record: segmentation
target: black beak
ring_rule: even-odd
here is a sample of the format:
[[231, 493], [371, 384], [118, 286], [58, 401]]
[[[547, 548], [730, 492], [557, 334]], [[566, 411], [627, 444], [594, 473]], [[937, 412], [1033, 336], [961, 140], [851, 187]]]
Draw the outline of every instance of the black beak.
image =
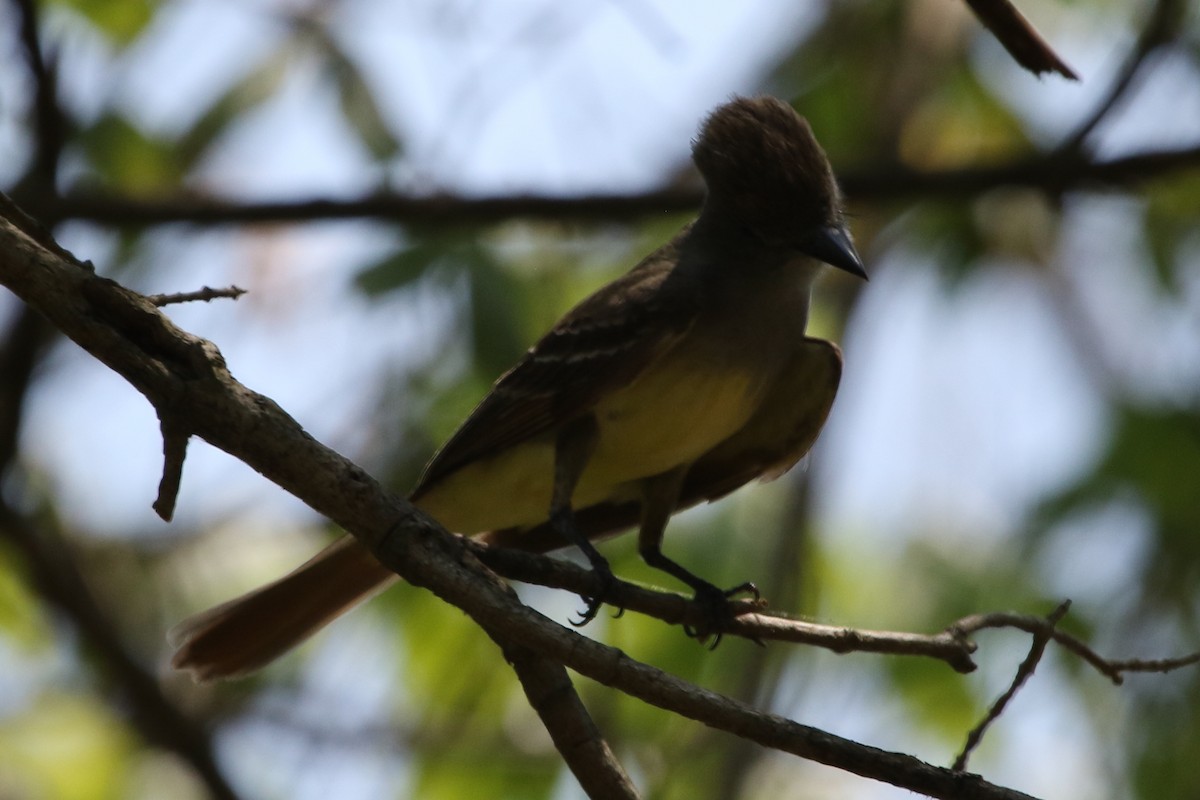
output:
[[837, 268], [866, 280], [867, 275], [861, 259], [856, 251], [844, 226], [838, 225], [824, 227], [813, 233], [800, 247], [804, 253]]

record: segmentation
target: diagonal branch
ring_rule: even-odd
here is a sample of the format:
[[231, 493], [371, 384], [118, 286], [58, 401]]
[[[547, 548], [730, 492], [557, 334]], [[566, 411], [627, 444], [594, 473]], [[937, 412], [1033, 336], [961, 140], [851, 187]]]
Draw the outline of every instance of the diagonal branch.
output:
[[1006, 691], [993, 703], [984, 717], [969, 733], [963, 748], [956, 758], [952, 768], [959, 771], [965, 770], [969, 756], [978, 746], [990, 725], [998, 719], [1017, 692], [1032, 675], [1043, 656], [1047, 645], [1057, 624], [1069, 609], [1070, 601], [1064, 601], [1045, 618], [1045, 627], [1033, 635], [1029, 653], [1020, 666]]
[[1037, 31], [1009, 0], [965, 0], [983, 25], [995, 36], [1017, 63], [1038, 76], [1047, 72], [1055, 72], [1070, 80], [1077, 81], [1079, 76], [1063, 62]]
[[400, 576], [461, 608], [492, 635], [527, 648], [591, 678], [657, 706], [773, 748], [937, 798], [1012, 800], [1028, 796], [989, 783], [978, 777], [930, 765], [910, 756], [879, 750], [756, 709], [688, 683], [556, 624], [516, 600], [502, 580], [470, 559], [462, 538], [450, 536], [418, 508], [387, 492], [359, 467], [316, 441], [271, 400], [248, 389], [230, 375], [215, 345], [178, 329], [146, 299], [46, 249], [6, 221], [0, 219], [0, 281], [44, 315], [73, 340], [140, 390], [161, 414], [174, 414], [191, 433], [240, 459], [356, 536]]
[[512, 666], [531, 706], [539, 716], [550, 735], [557, 749], [591, 800], [637, 800], [639, 794], [585, 708], [564, 667], [552, 659], [514, 642], [502, 634], [491, 634], [502, 649], [506, 659]]
[[[639, 800], [637, 790], [588, 713], [562, 664], [519, 642], [502, 632], [485, 626], [485, 632], [500, 646], [505, 658], [511, 665], [531, 706], [538, 715], [563, 759], [591, 800]], [[463, 560], [490, 578], [489, 582], [511, 602], [520, 605], [511, 586], [493, 578], [483, 565], [464, 552]]]
[[377, 542], [373, 550], [384, 563], [395, 567], [414, 561], [426, 548], [442, 550], [456, 566], [453, 570], [421, 574], [417, 580], [447, 600], [452, 588], [456, 604], [487, 629], [508, 636], [586, 676], [663, 709], [769, 747], [936, 798], [951, 800], [1030, 800], [1028, 795], [991, 784], [977, 776], [930, 765], [910, 756], [866, 746], [755, 708], [723, 695], [693, 685], [659, 669], [637, 661], [616, 649], [589, 639], [553, 623], [535, 611], [492, 590], [496, 588], [464, 567], [462, 538], [444, 538], [431, 531], [408, 531], [399, 526]]

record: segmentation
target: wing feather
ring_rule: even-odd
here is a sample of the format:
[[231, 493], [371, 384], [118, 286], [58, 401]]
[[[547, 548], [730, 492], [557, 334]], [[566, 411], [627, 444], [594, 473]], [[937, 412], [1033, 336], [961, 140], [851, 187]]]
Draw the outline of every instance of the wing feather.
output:
[[444, 478], [467, 464], [555, 430], [589, 411], [602, 397], [634, 380], [649, 365], [681, 339], [695, 317], [696, 301], [691, 282], [679, 280], [675, 269], [686, 228], [671, 241], [641, 261], [634, 269], [581, 302], [499, 379], [478, 406], [429, 463], [411, 496], [415, 499]]

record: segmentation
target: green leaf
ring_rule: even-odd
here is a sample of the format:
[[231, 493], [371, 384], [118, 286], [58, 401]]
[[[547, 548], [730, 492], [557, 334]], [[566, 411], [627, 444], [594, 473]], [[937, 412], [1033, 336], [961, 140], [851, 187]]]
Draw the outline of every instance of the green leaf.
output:
[[909, 215], [907, 228], [916, 245], [925, 255], [925, 259], [935, 264], [951, 288], [958, 286], [974, 269], [987, 252], [986, 243], [976, 224], [972, 204], [925, 203]]
[[891, 658], [885, 660], [883, 665], [898, 697], [910, 711], [910, 718], [951, 746], [959, 745], [981, 716], [985, 705], [971, 692], [971, 683], [963, 677], [953, 673], [943, 664], [928, 659], [908, 658]]
[[[0, 796], [16, 787], [16, 796], [43, 797], [59, 800], [118, 800], [126, 795], [124, 788], [134, 742], [120, 721], [114, 718], [100, 697], [84, 697], [48, 692], [37, 698], [29, 708], [0, 722]], [[14, 785], [6, 785], [6, 781], [20, 781]]]
[[467, 751], [450, 748], [439, 753], [427, 752], [425, 758], [420, 761], [420, 775], [411, 796], [435, 800], [459, 800], [463, 798], [503, 798], [507, 800], [542, 800], [550, 797], [557, 780], [557, 774], [561, 768], [557, 759], [529, 759], [514, 749], [501, 746], [494, 746]]
[[1200, 243], [1196, 222], [1196, 209], [1200, 208], [1200, 169], [1190, 169], [1170, 176], [1154, 183], [1148, 190], [1146, 196], [1147, 203], [1144, 217], [1145, 233], [1152, 260], [1155, 275], [1162, 290], [1176, 296], [1181, 290], [1178, 277], [1181, 255]]
[[348, 58], [339, 57], [331, 60], [330, 66], [333, 78], [338, 89], [340, 106], [344, 117], [360, 140], [376, 161], [385, 161], [399, 155], [402, 149], [400, 142], [390, 129], [377, 104], [373, 93], [359, 70]]
[[20, 560], [11, 557], [8, 546], [0, 546], [0, 633], [4, 642], [15, 645], [25, 650], [33, 650], [48, 645], [52, 629], [33, 595], [29, 592], [26, 581], [20, 570]]
[[158, 5], [154, 0], [52, 0], [52, 3], [77, 13], [93, 24], [98, 31], [117, 44], [126, 45], [133, 41], [146, 27], [153, 17]]
[[1178, 691], [1167, 693], [1138, 709], [1134, 719], [1129, 723], [1129, 729], [1138, 731], [1140, 735], [1121, 739], [1138, 755], [1133, 761], [1134, 768], [1132, 778], [1138, 790], [1137, 796], [1147, 798], [1183, 798], [1194, 794], [1196, 782], [1195, 757], [1197, 743], [1200, 739], [1200, 685], [1194, 680], [1187, 685], [1180, 686]]
[[1039, 508], [1031, 526], [1031, 534], [1037, 539], [1071, 517], [1110, 505], [1133, 505], [1144, 514], [1154, 546], [1149, 548], [1145, 574], [1139, 583], [1142, 598], [1157, 606], [1165, 603], [1193, 619], [1197, 583], [1200, 579], [1200, 506], [1197, 501], [1200, 471], [1200, 411], [1184, 408], [1155, 408], [1128, 406], [1118, 409], [1110, 445], [1092, 470], [1071, 486], [1046, 500]]
[[147, 136], [119, 114], [111, 112], [102, 116], [89, 128], [81, 133], [79, 139], [95, 173], [107, 187], [124, 190], [133, 194], [145, 194], [175, 186], [181, 181], [186, 168], [172, 142]]
[[450, 260], [446, 242], [438, 240], [420, 240], [410, 246], [390, 253], [360, 269], [355, 279], [356, 286], [367, 295], [379, 295], [410, 286], [426, 275], [431, 273]]
[[1197, 478], [1200, 474], [1200, 414], [1191, 409], [1154, 408], [1126, 406], [1118, 409], [1110, 445], [1093, 470], [1072, 486], [1045, 501], [1038, 516], [1043, 527], [1056, 523], [1077, 510], [1132, 492], [1151, 510], [1160, 522], [1170, 527], [1184, 528], [1200, 525], [1200, 505], [1197, 501]]
[[303, 38], [320, 54], [325, 67], [337, 90], [343, 117], [376, 161], [385, 161], [401, 153], [401, 145], [385, 120], [371, 90], [360, 69], [325, 27], [310, 19], [296, 19], [295, 23]]
[[522, 284], [490, 257], [479, 252], [469, 261], [472, 334], [476, 364], [482, 375], [498, 376], [508, 369], [520, 356], [528, 346], [522, 325], [525, 298]]
[[498, 727], [506, 710], [521, 692], [514, 675], [506, 666], [501, 651], [471, 619], [429, 592], [405, 585], [386, 594], [387, 603], [395, 604], [388, 618], [398, 620], [405, 641], [414, 645], [405, 648], [404, 680], [410, 692], [411, 714], [419, 718], [421, 727], [435, 739], [480, 736]]
[[271, 98], [280, 87], [286, 75], [290, 57], [286, 47], [277, 50], [259, 66], [234, 83], [210, 105], [179, 139], [177, 146], [180, 161], [190, 168], [207, 153], [212, 144], [246, 113]]

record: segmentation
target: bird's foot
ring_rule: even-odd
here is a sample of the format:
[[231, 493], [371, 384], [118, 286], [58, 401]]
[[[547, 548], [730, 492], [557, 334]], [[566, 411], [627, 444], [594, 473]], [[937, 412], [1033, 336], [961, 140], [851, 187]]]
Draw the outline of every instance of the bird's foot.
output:
[[[611, 592], [616, 583], [616, 579], [607, 562], [603, 558], [592, 563], [593, 572], [599, 583], [599, 591], [593, 596], [580, 595], [586, 606], [579, 613], [579, 618], [569, 620], [574, 627], [581, 627], [589, 623], [597, 616], [607, 597]], [[619, 609], [617, 615], [623, 614], [623, 609]]]
[[714, 650], [720, 643], [723, 633], [737, 616], [730, 601], [740, 595], [746, 594], [751, 595], [756, 603], [762, 603], [761, 593], [753, 582], [746, 582], [725, 590], [706, 582], [701, 582], [696, 585], [693, 600], [701, 609], [703, 621], [696, 625], [685, 625], [684, 630], [686, 634], [702, 643], [708, 643], [711, 638], [709, 649]]

